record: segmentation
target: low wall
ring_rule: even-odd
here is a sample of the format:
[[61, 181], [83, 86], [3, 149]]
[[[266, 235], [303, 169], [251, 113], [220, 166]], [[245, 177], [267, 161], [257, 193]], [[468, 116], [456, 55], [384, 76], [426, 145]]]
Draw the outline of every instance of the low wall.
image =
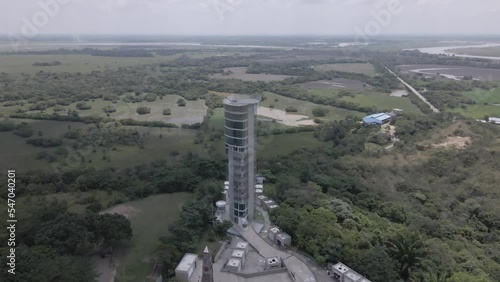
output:
[[269, 275], [272, 274], [284, 273], [288, 272], [288, 269], [285, 267], [281, 268], [278, 268], [266, 270], [260, 272], [250, 273], [236, 273], [230, 272], [233, 273], [235, 275], [245, 278], [252, 278]]
[[225, 240], [222, 244], [221, 246], [217, 252], [214, 258], [214, 262], [216, 262], [219, 258], [222, 252], [227, 246], [229, 243], [229, 241]]

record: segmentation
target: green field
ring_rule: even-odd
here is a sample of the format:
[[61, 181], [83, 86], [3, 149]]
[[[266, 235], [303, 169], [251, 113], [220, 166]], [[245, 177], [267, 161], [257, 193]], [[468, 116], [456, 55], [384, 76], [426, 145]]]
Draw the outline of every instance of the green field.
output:
[[150, 257], [156, 247], [157, 247], [159, 238], [168, 235], [168, 226], [178, 219], [182, 205], [192, 198], [192, 194], [186, 193], [177, 193], [175, 194], [166, 194], [151, 196], [141, 200], [126, 203], [118, 206], [124, 208], [131, 209], [133, 215], [129, 218], [132, 226], [133, 236], [131, 240], [126, 243], [125, 249], [126, 256], [120, 260], [120, 265], [117, 272], [132, 279], [131, 281], [143, 281], [144, 278], [151, 273]]
[[500, 106], [486, 105], [469, 105], [466, 110], [461, 108], [451, 109], [447, 110], [455, 113], [459, 113], [467, 117], [478, 119], [482, 119], [487, 115], [490, 117], [500, 117]]
[[[110, 161], [102, 160], [102, 148], [98, 148], [95, 153], [89, 150], [78, 150], [84, 157], [92, 162], [85, 164], [98, 168], [110, 167], [123, 168], [147, 163], [161, 159], [170, 160], [175, 161], [177, 153], [184, 154], [191, 152], [206, 155], [208, 151], [203, 145], [195, 145], [193, 141], [196, 134], [196, 130], [185, 129], [151, 128], [145, 127], [132, 126], [124, 128], [133, 129], [137, 129], [141, 134], [146, 133], [144, 150], [134, 146], [129, 146], [117, 145], [115, 150], [109, 150]], [[51, 154], [58, 148], [41, 148], [32, 146], [25, 143], [26, 139], [15, 135], [11, 132], [0, 132], [0, 138], [4, 145], [0, 149], [0, 156], [4, 161], [1, 165], [24, 172], [32, 170], [52, 170], [54, 167], [45, 160], [35, 160], [35, 155], [39, 152], [45, 151]], [[93, 126], [88, 124], [73, 122], [49, 121], [25, 120], [14, 119], [15, 123], [26, 122], [31, 124], [35, 133], [34, 137], [37, 136], [36, 132], [41, 131], [44, 137], [58, 138], [69, 129], [84, 129]], [[57, 161], [54, 165], [62, 162], [66, 162], [66, 158], [59, 156]], [[64, 146], [71, 153], [77, 152], [72, 149]], [[77, 168], [81, 164], [74, 164]]]
[[[145, 148], [141, 149], [136, 146], [119, 146], [116, 151], [110, 151], [111, 162], [101, 160], [102, 155], [98, 152], [92, 156], [93, 160], [93, 166], [102, 167], [111, 166], [117, 168], [124, 168], [149, 163], [153, 161], [162, 159], [169, 161], [176, 161], [176, 154], [184, 155], [190, 152], [205, 156], [209, 154], [202, 144], [194, 144], [194, 139], [196, 134], [196, 130], [182, 129], [177, 129], [137, 127], [128, 127], [138, 129], [140, 133], [150, 132], [146, 137]], [[162, 133], [162, 139], [158, 138]]]
[[341, 90], [333, 89], [309, 89], [308, 92], [315, 95], [328, 98], [335, 97], [339, 94]]
[[[38, 197], [42, 197], [46, 200], [50, 201], [54, 199], [61, 201], [66, 201], [68, 204], [68, 208], [70, 212], [81, 213], [85, 213], [87, 204], [82, 204], [78, 203], [78, 201], [90, 196], [95, 196], [96, 200], [104, 207], [107, 207], [109, 203], [113, 198], [120, 197], [123, 195], [121, 192], [113, 191], [110, 194], [106, 191], [94, 190], [96, 191], [92, 191], [80, 192], [80, 191], [69, 193], [57, 193], [40, 196]], [[22, 206], [28, 204], [28, 197], [19, 197], [19, 205]]]
[[260, 158], [267, 159], [287, 155], [298, 149], [305, 148], [312, 149], [321, 147], [330, 146], [332, 143], [326, 143], [319, 140], [314, 137], [312, 132], [300, 132], [302, 133], [285, 134], [257, 137], [257, 157]]
[[[341, 98], [342, 100], [355, 103], [361, 106], [374, 106], [381, 110], [390, 110], [396, 108], [403, 109], [403, 111], [411, 113], [422, 114], [420, 110], [406, 97], [394, 97], [389, 95], [385, 93], [371, 92], [362, 93], [354, 94], [354, 97], [349, 96], [345, 96]], [[316, 95], [326, 97], [334, 97], [338, 94], [339, 90], [322, 90], [316, 89], [314, 90], [309, 90], [310, 93]]]
[[366, 74], [367, 75], [372, 76], [376, 74], [376, 71], [373, 65], [369, 63], [343, 63], [339, 64], [325, 64], [313, 66], [316, 71], [336, 71], [356, 73]]
[[[0, 147], [1, 169], [15, 169], [21, 172], [26, 172], [32, 170], [45, 169], [43, 170], [51, 169], [51, 165], [46, 160], [35, 160], [35, 155], [39, 152], [46, 151], [52, 153], [55, 149], [51, 148], [47, 149], [27, 145], [25, 139], [16, 135], [11, 132], [0, 132], [0, 139], [2, 142], [2, 146]], [[37, 132], [41, 131], [45, 137], [60, 137], [67, 129], [70, 126], [75, 129], [80, 128], [85, 128], [90, 126], [82, 123], [51, 121], [22, 120], [16, 119], [12, 121], [17, 123], [26, 122], [31, 124], [34, 130], [36, 136]]]
[[492, 117], [500, 117], [500, 106], [496, 106], [496, 104], [500, 104], [500, 88], [498, 87], [489, 91], [480, 89], [476, 89], [475, 91], [465, 92], [463, 94], [465, 98], [469, 98], [478, 104], [472, 105], [468, 105], [466, 109], [460, 108], [453, 109], [449, 109], [450, 113], [451, 112], [459, 113], [467, 117], [478, 119], [483, 119], [485, 115]]
[[[138, 103], [126, 103], [120, 100], [115, 104], [109, 101], [98, 99], [93, 102], [89, 102], [87, 103], [93, 107], [90, 110], [80, 111], [81, 116], [94, 115], [106, 117], [106, 115], [102, 109], [105, 106], [110, 105], [116, 109], [116, 112], [110, 114], [110, 118], [117, 119], [122, 119], [131, 118], [135, 120], [146, 121], [161, 121], [174, 123], [179, 125], [184, 124], [191, 124], [202, 121], [207, 109], [204, 100], [190, 101], [186, 101], [186, 107], [178, 107], [176, 101], [182, 97], [175, 95], [168, 95], [163, 98], [152, 102], [143, 101]], [[150, 114], [140, 115], [136, 113], [137, 107], [148, 107], [152, 110]], [[171, 115], [167, 116], [163, 115], [163, 110], [168, 108], [171, 110]], [[69, 106], [70, 108], [75, 109], [75, 104]]]
[[220, 130], [224, 130], [224, 109], [222, 108], [218, 108], [216, 109], [215, 109], [213, 114], [210, 118], [209, 125], [210, 128], [212, 128]]
[[[301, 132], [299, 133], [283, 134], [277, 135], [261, 136], [257, 137], [256, 145], [257, 157], [263, 159], [270, 159], [289, 154], [301, 148], [307, 148], [312, 149], [327, 146], [331, 143], [326, 143], [319, 140], [314, 137], [312, 132]], [[223, 140], [212, 143], [213, 147], [212, 153], [221, 154], [225, 154], [225, 145]]]
[[261, 102], [259, 106], [269, 107], [270, 105], [274, 105], [274, 108], [277, 109], [285, 110], [286, 107], [290, 106], [295, 108], [299, 111], [291, 114], [305, 115], [313, 118], [312, 112], [314, 108], [320, 107], [323, 108], [327, 108], [330, 112], [322, 120], [340, 120], [344, 119], [348, 115], [363, 116], [363, 113], [330, 106], [316, 104], [306, 101], [302, 101], [295, 99], [282, 96], [269, 92], [265, 92], [266, 100]]
[[361, 93], [354, 96], [356, 97], [345, 96], [347, 97], [342, 97], [342, 100], [359, 104], [361, 106], [374, 106], [381, 110], [391, 110], [396, 108], [401, 109], [405, 112], [419, 114], [423, 113], [411, 102], [409, 98], [405, 97], [393, 97], [387, 94], [383, 93]]
[[[171, 61], [181, 55], [178, 54], [170, 56], [140, 57], [109, 57], [86, 55], [0, 55], [0, 72], [16, 74], [20, 73], [29, 74], [33, 74], [42, 71], [61, 73], [64, 72], [78, 72], [85, 73], [95, 71], [114, 70], [121, 67], [127, 67], [141, 65], [154, 64]], [[33, 63], [53, 62], [58, 61], [63, 64], [54, 66], [33, 66]]]
[[[130, 118], [141, 121], [163, 121], [169, 123], [173, 123], [178, 125], [199, 123], [203, 121], [207, 108], [204, 100], [186, 101], [186, 107], [181, 107], [177, 106], [177, 100], [183, 97], [176, 95], [168, 95], [153, 102], [144, 101], [136, 103], [127, 103], [119, 100], [115, 103], [101, 99], [95, 99], [84, 102], [93, 108], [86, 110], [78, 110], [76, 108], [77, 101], [67, 106], [56, 106], [67, 110], [77, 110], [79, 113], [81, 117], [90, 116], [107, 117], [107, 114], [102, 110], [106, 106], [112, 106], [116, 111], [110, 114], [108, 118], [117, 119], [125, 119]], [[19, 109], [23, 108], [27, 110], [32, 104], [27, 103], [23, 106], [2, 107], [4, 103], [0, 103], [1, 111], [4, 114], [13, 114]], [[147, 107], [151, 109], [150, 114], [140, 115], [136, 111], [138, 107]], [[171, 110], [171, 115], [167, 116], [163, 114], [163, 110], [167, 108]], [[49, 107], [44, 112], [49, 113], [53, 112], [54, 107]], [[37, 113], [39, 110], [27, 113]], [[65, 115], [64, 111], [59, 114]]]
[[[225, 154], [224, 139], [211, 142], [207, 141], [200, 144], [193, 143], [198, 131], [187, 129], [150, 128], [146, 127], [131, 126], [125, 128], [138, 130], [140, 134], [145, 134], [144, 150], [136, 146], [115, 145], [116, 150], [107, 150], [108, 160], [102, 160], [104, 148], [98, 147], [95, 152], [89, 149], [75, 151], [70, 147], [64, 146], [69, 152], [69, 156], [78, 152], [85, 158], [86, 163], [72, 162], [67, 157], [59, 156], [56, 162], [51, 164], [44, 160], [36, 160], [35, 156], [39, 152], [45, 151], [52, 155], [58, 148], [41, 148], [32, 146], [25, 143], [25, 139], [15, 135], [11, 132], [0, 132], [0, 137], [4, 145], [0, 149], [0, 157], [4, 160], [2, 169], [17, 169], [20, 173], [35, 170], [49, 170], [56, 171], [61, 168], [77, 168], [85, 166], [90, 166], [98, 169], [112, 167], [119, 169], [149, 163], [156, 160], [174, 161], [190, 152], [206, 157], [212, 154]], [[262, 136], [257, 138], [257, 148], [259, 157], [270, 158], [290, 153], [301, 148], [314, 148], [327, 145], [313, 137], [311, 132], [269, 136]], [[42, 131], [44, 137], [58, 138], [69, 129], [84, 129], [95, 125], [72, 122], [21, 120], [16, 119], [15, 122], [27, 122], [31, 124], [35, 132]], [[211, 119], [211, 125], [221, 129], [223, 125], [223, 119], [215, 123]], [[217, 109], [215, 116], [222, 116], [222, 109]]]
[[481, 104], [485, 103], [492, 104], [500, 104], [500, 86], [489, 91], [488, 90], [478, 89], [474, 90], [476, 91], [466, 92], [462, 94], [467, 98], [470, 98], [477, 103], [481, 103]]

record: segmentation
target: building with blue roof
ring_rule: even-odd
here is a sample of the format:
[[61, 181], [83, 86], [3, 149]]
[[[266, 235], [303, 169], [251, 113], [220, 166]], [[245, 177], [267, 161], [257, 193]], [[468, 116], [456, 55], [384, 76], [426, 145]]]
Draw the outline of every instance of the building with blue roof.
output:
[[386, 113], [376, 113], [378, 114], [374, 114], [364, 117], [363, 119], [363, 123], [366, 125], [381, 125], [386, 123], [390, 121], [392, 117], [392, 116]]

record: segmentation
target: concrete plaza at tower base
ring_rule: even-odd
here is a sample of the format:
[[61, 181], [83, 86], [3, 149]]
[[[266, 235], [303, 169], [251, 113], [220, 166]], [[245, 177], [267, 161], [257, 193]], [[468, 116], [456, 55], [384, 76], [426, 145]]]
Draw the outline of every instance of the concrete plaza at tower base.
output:
[[[239, 273], [229, 272], [232, 269], [224, 264], [231, 260], [234, 250], [239, 250], [238, 247], [239, 244], [246, 241], [240, 237], [234, 236], [230, 244], [223, 246], [221, 251], [216, 260], [213, 265], [214, 277], [215, 282], [279, 282], [291, 282], [295, 281], [291, 277], [286, 268], [269, 271], [265, 271], [266, 259], [258, 253], [256, 249], [250, 247], [244, 263], [240, 272]], [[191, 282], [197, 282], [201, 281], [202, 271], [202, 267], [197, 267], [189, 280]], [[203, 259], [199, 258], [197, 264], [201, 266], [202, 260]]]

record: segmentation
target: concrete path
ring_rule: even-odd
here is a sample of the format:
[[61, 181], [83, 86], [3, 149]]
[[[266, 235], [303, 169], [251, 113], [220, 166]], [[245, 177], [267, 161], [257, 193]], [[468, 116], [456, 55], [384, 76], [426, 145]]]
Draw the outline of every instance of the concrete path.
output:
[[403, 84], [411, 91], [416, 95], [425, 103], [430, 106], [431, 110], [436, 113], [437, 113], [441, 112], [434, 106], [423, 96], [414, 88], [403, 80], [397, 75], [392, 71], [389, 68], [385, 67], [388, 71], [392, 74]]
[[264, 257], [279, 257], [283, 259], [286, 266], [290, 272], [295, 281], [300, 282], [315, 282], [317, 281], [314, 274], [308, 266], [292, 254], [277, 249], [271, 246], [250, 227], [245, 230], [239, 226], [235, 225], [234, 228], [240, 233], [242, 237], [252, 245], [258, 252], [258, 253]]

